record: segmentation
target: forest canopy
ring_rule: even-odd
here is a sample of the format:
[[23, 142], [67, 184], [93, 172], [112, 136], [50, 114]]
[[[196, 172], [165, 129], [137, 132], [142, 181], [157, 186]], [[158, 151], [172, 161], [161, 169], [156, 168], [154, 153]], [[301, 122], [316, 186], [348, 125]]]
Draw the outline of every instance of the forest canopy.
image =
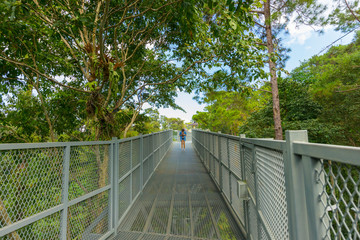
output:
[[244, 2], [221, 0], [196, 1], [192, 0], [155, 1], [151, 0], [121, 1], [114, 0], [100, 1], [83, 1], [13, 0], [0, 3], [0, 90], [1, 94], [0, 127], [2, 141], [21, 142], [83, 140], [105, 140], [115, 136], [126, 137], [130, 129], [134, 129], [135, 121], [141, 121], [141, 110], [146, 102], [153, 107], [169, 107], [181, 109], [174, 101], [178, 91], [192, 91], [197, 85], [200, 78], [207, 79], [206, 69], [216, 66], [247, 61], [248, 67], [238, 66], [239, 73], [252, 76], [261, 75], [260, 49], [264, 47], [258, 44], [260, 40], [251, 35], [249, 29], [253, 23], [249, 9], [251, 2]]
[[[288, 130], [308, 130], [309, 140], [313, 142], [360, 146], [359, 124], [360, 120], [360, 67], [360, 32], [357, 32], [355, 37], [350, 44], [331, 47], [325, 54], [311, 58], [292, 71], [288, 77], [279, 79], [279, 92], [283, 131]], [[204, 129], [237, 135], [241, 133], [251, 137], [273, 137], [272, 104], [269, 94], [260, 90], [255, 90], [236, 94], [234, 93], [208, 92], [203, 101], [208, 104], [205, 112], [199, 112], [192, 117]], [[230, 94], [234, 94], [238, 97], [245, 94], [244, 100], [239, 102], [236, 98], [226, 98]], [[237, 110], [233, 120], [230, 114]], [[242, 119], [235, 126], [236, 119]], [[269, 89], [265, 84], [262, 90]], [[223, 118], [232, 119], [225, 122]], [[225, 98], [227, 103], [223, 104]], [[243, 116], [247, 116], [244, 120]]]

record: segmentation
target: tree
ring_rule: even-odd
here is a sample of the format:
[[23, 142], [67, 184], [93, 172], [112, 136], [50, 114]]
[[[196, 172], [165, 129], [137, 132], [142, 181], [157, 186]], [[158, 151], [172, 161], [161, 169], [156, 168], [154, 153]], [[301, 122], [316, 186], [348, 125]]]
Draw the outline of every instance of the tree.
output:
[[[281, 114], [283, 117], [283, 131], [288, 130], [308, 130], [309, 139], [311, 142], [339, 144], [339, 142], [343, 142], [343, 128], [321, 117], [324, 113], [324, 107], [312, 98], [310, 92], [310, 83], [300, 81], [305, 78], [297, 72], [296, 75], [291, 74], [293, 78], [279, 79], [279, 94], [282, 100], [280, 103]], [[273, 132], [272, 119], [272, 101], [269, 101], [260, 109], [252, 114], [240, 128], [240, 132], [245, 134], [249, 137], [264, 138], [272, 137]]]
[[281, 51], [282, 50], [276, 35], [279, 31], [284, 29], [291, 19], [300, 24], [314, 24], [318, 18], [319, 14], [324, 11], [324, 7], [315, 3], [317, 2], [313, 0], [298, 0], [294, 1], [282, 0], [276, 1], [267, 0], [265, 1], [256, 1], [253, 6], [253, 11], [256, 25], [258, 28], [260, 36], [264, 39], [265, 45], [268, 53], [267, 60], [269, 68], [273, 107], [273, 117], [275, 133], [275, 139], [282, 139], [283, 137], [281, 122], [280, 105], [278, 86], [278, 75], [281, 70], [277, 66], [279, 63], [279, 59]]
[[359, 70], [360, 58], [360, 35], [358, 32], [351, 44], [333, 47], [328, 50], [328, 52], [320, 56], [315, 56], [305, 62], [298, 68], [293, 71], [298, 75], [306, 73], [307, 82], [311, 84], [310, 93], [313, 97], [323, 107], [322, 114], [318, 117], [322, 120], [338, 126], [344, 130], [338, 134], [343, 134], [345, 139], [340, 139], [336, 144], [342, 144], [358, 146], [360, 143], [360, 137], [358, 129], [358, 124], [360, 120], [359, 102], [360, 92]]
[[170, 118], [164, 117], [165, 123], [165, 128], [175, 130], [180, 130], [186, 127], [185, 126], [184, 120], [183, 120], [179, 118]]
[[[190, 91], [196, 84], [196, 76], [205, 71], [206, 64], [210, 65], [224, 58], [234, 61], [250, 56], [244, 54], [230, 57], [229, 52], [243, 51], [244, 47], [251, 44], [252, 39], [242, 34], [248, 29], [249, 17], [247, 13], [248, 3], [235, 3], [231, 1], [219, 0], [210, 1], [178, 0], [167, 1], [163, 0], [152, 1], [148, 0], [126, 1], [111, 0], [99, 1], [58, 1], [32, 0], [23, 1], [16, 0], [0, 3], [1, 22], [0, 27], [0, 58], [1, 82], [12, 87], [15, 92], [20, 88], [32, 89], [36, 90], [46, 117], [51, 110], [47, 107], [51, 97], [59, 91], [71, 90], [72, 93], [82, 94], [79, 100], [85, 104], [85, 130], [94, 132], [94, 139], [108, 139], [114, 136], [113, 125], [117, 114], [129, 110], [134, 114], [124, 131], [123, 137], [132, 126], [145, 102], [149, 102], [153, 107], [164, 106], [177, 107], [173, 100], [177, 89]], [[47, 120], [50, 137], [54, 140], [54, 123], [48, 115]]]
[[244, 92], [240, 93], [238, 92], [215, 91], [206, 93], [204, 98], [202, 99], [202, 103], [208, 104], [205, 108], [206, 112], [197, 112], [197, 114], [193, 116], [193, 120], [199, 123], [199, 128], [208, 129], [215, 132], [220, 131], [223, 133], [235, 135], [239, 134], [239, 128], [245, 121], [249, 117], [252, 112], [256, 111], [263, 100], [264, 97], [261, 91]]
[[334, 25], [336, 26], [336, 30], [339, 30], [343, 32], [347, 32], [349, 31], [351, 32], [359, 27], [360, 23], [360, 19], [359, 14], [360, 10], [358, 1], [340, 0], [333, 0], [334, 3], [336, 3], [336, 7], [328, 17], [329, 18], [323, 19], [323, 24], [325, 25], [329, 24]]

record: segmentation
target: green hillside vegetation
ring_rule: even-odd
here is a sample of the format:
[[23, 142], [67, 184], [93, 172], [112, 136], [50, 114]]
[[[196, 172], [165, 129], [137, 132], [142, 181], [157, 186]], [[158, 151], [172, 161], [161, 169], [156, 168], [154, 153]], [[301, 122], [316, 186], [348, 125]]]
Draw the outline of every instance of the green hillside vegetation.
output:
[[[351, 44], [346, 45], [334, 46], [321, 56], [315, 56], [304, 62], [290, 73], [289, 77], [279, 79], [280, 106], [283, 131], [304, 129], [309, 131], [309, 140], [313, 142], [360, 146], [360, 133], [359, 129], [360, 117], [360, 35], [359, 31]], [[243, 133], [250, 137], [273, 137], [272, 104], [270, 97], [260, 90], [253, 90], [240, 93], [217, 91], [207, 93], [204, 102], [208, 104], [206, 111], [197, 113], [192, 119], [199, 122], [200, 128], [236, 135]], [[237, 121], [232, 118], [232, 112], [237, 112], [234, 116], [242, 121]], [[267, 89], [266, 84], [262, 89]], [[236, 97], [226, 97], [231, 95]]]

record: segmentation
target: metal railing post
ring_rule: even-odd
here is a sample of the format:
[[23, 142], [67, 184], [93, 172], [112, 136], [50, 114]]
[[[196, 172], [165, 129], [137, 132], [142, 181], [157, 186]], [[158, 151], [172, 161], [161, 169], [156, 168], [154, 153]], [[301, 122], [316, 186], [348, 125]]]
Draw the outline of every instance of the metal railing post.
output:
[[133, 199], [133, 191], [132, 193], [133, 187], [133, 159], [132, 160], [133, 151], [132, 153], [133, 149], [132, 151], [133, 144], [133, 140], [130, 140], [130, 190], [129, 188], [130, 194], [130, 203], [132, 203]]
[[293, 149], [293, 142], [296, 141], [304, 142], [308, 142], [307, 130], [292, 131], [286, 130], [286, 155], [284, 155], [285, 182], [288, 214], [289, 228], [290, 240], [304, 240], [309, 239], [309, 229], [308, 225], [309, 221], [306, 203], [306, 196], [304, 182], [304, 167], [302, 163], [301, 157], [294, 154]]
[[118, 194], [119, 188], [119, 182], [118, 184], [119, 176], [119, 146], [118, 139], [115, 137], [112, 138], [113, 161], [112, 169], [113, 177], [113, 183], [112, 181], [113, 187], [113, 210], [112, 208], [113, 214], [113, 220], [115, 233], [117, 227], [119, 218], [118, 213], [119, 215], [119, 208], [118, 210], [119, 205], [118, 201], [119, 201], [118, 197], [119, 193]]
[[141, 133], [140, 135], [140, 189], [142, 193], [143, 189], [143, 185], [144, 187], [143, 178], [143, 145], [144, 147], [143, 142], [143, 137]]
[[[255, 194], [255, 206], [256, 212], [259, 213], [259, 200], [260, 202], [259, 197], [258, 184], [259, 186], [258, 180], [257, 161], [257, 154], [255, 144], [252, 144], [252, 170], [254, 182]], [[261, 236], [261, 227], [262, 223], [260, 218], [257, 213], [257, 234], [258, 237]]]
[[68, 223], [67, 225], [68, 215], [68, 204], [69, 198], [68, 200], [69, 192], [69, 179], [70, 171], [70, 156], [71, 146], [67, 144], [65, 148], [64, 158], [63, 173], [63, 179], [62, 186], [63, 184], [62, 195], [62, 203], [64, 207], [61, 214], [60, 231], [60, 239], [64, 240], [68, 239], [67, 236], [68, 228], [67, 230]]
[[[302, 163], [304, 167], [304, 171], [305, 189], [308, 218], [309, 232], [309, 239], [321, 239], [325, 236], [326, 232], [324, 225], [320, 220], [322, 216], [324, 216], [326, 210], [324, 205], [321, 203], [320, 194], [323, 190], [320, 181], [321, 178], [324, 178], [323, 174], [321, 174], [321, 162], [317, 159], [312, 158], [307, 156], [302, 156]], [[322, 200], [326, 202], [326, 198]]]
[[221, 192], [223, 192], [223, 183], [222, 176], [223, 178], [222, 170], [223, 166], [222, 168], [223, 163], [222, 165], [221, 145], [221, 133], [219, 130], [218, 135], [218, 153], [219, 169], [219, 184]]
[[[245, 166], [245, 162], [244, 151], [242, 140], [242, 139], [247, 137], [246, 136], [245, 134], [240, 134], [239, 137], [239, 143], [240, 159], [241, 173], [241, 180], [244, 181], [246, 180], [245, 174], [246, 174]], [[249, 223], [248, 214], [249, 208], [248, 204], [249, 200], [247, 199], [245, 200], [243, 200], [242, 203], [244, 211], [244, 223], [247, 233], [249, 233]]]
[[109, 160], [110, 188], [108, 211], [109, 211], [108, 217], [108, 221], [109, 231], [111, 231], [115, 229], [114, 216], [115, 209], [114, 208], [114, 185], [115, 187], [114, 180], [114, 175], [113, 171], [114, 161], [114, 153], [113, 155], [114, 144], [112, 143], [110, 143], [109, 148]]
[[231, 177], [232, 173], [231, 170], [230, 155], [229, 140], [229, 138], [227, 138], [227, 158], [228, 164], [229, 180], [229, 190], [230, 204], [232, 204], [233, 203], [232, 198], [232, 190]]

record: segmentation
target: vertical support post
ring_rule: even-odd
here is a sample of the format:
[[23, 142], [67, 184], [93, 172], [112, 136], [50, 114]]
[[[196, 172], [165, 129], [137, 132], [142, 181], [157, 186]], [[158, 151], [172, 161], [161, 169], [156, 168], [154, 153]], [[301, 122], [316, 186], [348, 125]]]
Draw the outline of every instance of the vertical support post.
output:
[[70, 161], [70, 157], [71, 145], [67, 144], [65, 148], [64, 158], [63, 173], [63, 179], [62, 186], [63, 184], [62, 195], [62, 203], [64, 207], [61, 214], [60, 233], [60, 239], [65, 240], [67, 239], [67, 232], [69, 231], [67, 223], [68, 215], [68, 203], [69, 189]]
[[222, 176], [223, 178], [222, 169], [222, 164], [223, 166], [222, 162], [221, 147], [221, 133], [219, 130], [218, 135], [218, 152], [219, 168], [219, 185], [222, 193], [223, 191], [223, 183]]
[[240, 134], [239, 139], [240, 139], [239, 144], [240, 157], [239, 161], [240, 159], [241, 173], [241, 180], [244, 181], [245, 181], [245, 163], [244, 154], [244, 150], [242, 142], [243, 137], [244, 138], [246, 138], [246, 135], [244, 134]]
[[130, 192], [130, 203], [132, 203], [133, 197], [132, 188], [133, 190], [133, 163], [132, 154], [133, 156], [132, 152], [133, 140], [130, 140], [130, 190], [129, 188]]
[[289, 227], [290, 239], [297, 240], [304, 240], [309, 239], [308, 216], [307, 212], [305, 188], [304, 183], [304, 167], [302, 163], [301, 157], [294, 154], [293, 149], [293, 142], [296, 141], [304, 142], [308, 142], [307, 130], [291, 131], [287, 130], [286, 133], [286, 153], [284, 161], [285, 173], [285, 178], [286, 192], [288, 213]]
[[324, 226], [320, 220], [322, 216], [324, 216], [326, 210], [323, 204], [321, 204], [320, 194], [322, 191], [322, 187], [320, 183], [320, 178], [324, 178], [323, 173], [320, 177], [321, 167], [321, 162], [317, 159], [312, 158], [307, 156], [302, 156], [301, 160], [304, 166], [304, 171], [305, 189], [308, 218], [309, 232], [309, 239], [322, 239], [325, 234], [326, 230]]
[[214, 178], [216, 182], [216, 170], [215, 163], [216, 165], [215, 150], [215, 134], [210, 135], [212, 136], [212, 150], [213, 162], [213, 166]]
[[[252, 170], [254, 182], [255, 193], [255, 197], [256, 207], [255, 205], [256, 211], [258, 213], [260, 211], [259, 206], [259, 199], [258, 182], [258, 178], [257, 173], [258, 175], [257, 168], [256, 149], [255, 144], [252, 144]], [[257, 232], [257, 236], [261, 236], [261, 227], [262, 223], [257, 213]]]
[[229, 192], [230, 202], [231, 206], [233, 204], [232, 197], [232, 190], [231, 177], [232, 173], [231, 170], [230, 155], [229, 138], [227, 138], [227, 158], [228, 164], [229, 180]]
[[114, 229], [116, 233], [116, 228], [118, 227], [119, 213], [119, 198], [118, 200], [119, 192], [118, 194], [119, 188], [119, 182], [118, 184], [119, 176], [119, 146], [118, 139], [115, 137], [112, 138], [112, 143], [113, 157], [112, 159], [113, 163], [112, 167], [113, 177], [113, 183], [112, 181], [113, 187], [113, 207], [112, 212], [113, 210], [113, 217]]
[[109, 159], [110, 185], [109, 203], [108, 208], [108, 222], [109, 230], [111, 231], [115, 229], [114, 218], [114, 211], [115, 213], [114, 204], [114, 188], [115, 184], [114, 183], [114, 179], [113, 168], [114, 164], [113, 143], [110, 143], [109, 148]]
[[143, 178], [143, 137], [141, 133], [140, 136], [140, 189], [142, 193], [143, 189], [143, 185], [144, 187]]
[[[240, 134], [239, 137], [239, 145], [240, 157], [241, 175], [241, 179], [242, 181], [246, 181], [245, 159], [244, 154], [244, 150], [242, 141], [242, 139], [247, 137], [246, 136], [245, 134]], [[248, 200], [243, 200], [242, 203], [244, 211], [244, 223], [243, 223], [247, 232], [248, 234], [249, 232], [249, 224], [248, 213], [249, 209], [248, 204]], [[250, 239], [249, 237], [248, 239]]]

